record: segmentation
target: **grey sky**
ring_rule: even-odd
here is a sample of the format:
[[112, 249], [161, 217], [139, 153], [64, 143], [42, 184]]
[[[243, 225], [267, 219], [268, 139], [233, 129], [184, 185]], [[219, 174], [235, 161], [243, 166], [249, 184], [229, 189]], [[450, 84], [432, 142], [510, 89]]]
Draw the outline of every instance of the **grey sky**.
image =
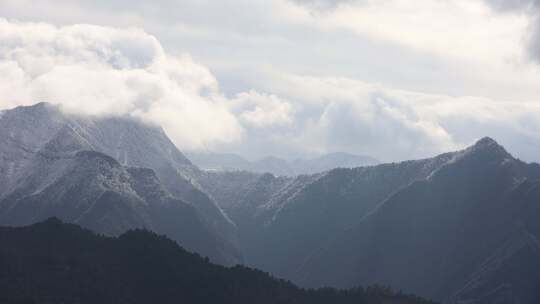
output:
[[[115, 29], [138, 28], [155, 37], [168, 57], [191, 55], [195, 65], [208, 68], [220, 87], [216, 92], [225, 96], [207, 101], [203, 93], [188, 94], [167, 89], [162, 102], [179, 111], [178, 116], [186, 115], [185, 105], [172, 105], [168, 100], [180, 96], [204, 102], [187, 103], [200, 116], [220, 117], [224, 127], [226, 132], [220, 134], [219, 127], [203, 128], [196, 123], [181, 125], [162, 113], [144, 113], [157, 124], [163, 120], [176, 143], [183, 149], [204, 149], [239, 153], [252, 158], [271, 154], [288, 157], [342, 150], [354, 153], [365, 153], [386, 161], [422, 157], [464, 146], [485, 135], [493, 136], [518, 156], [528, 160], [539, 160], [540, 150], [540, 81], [537, 2], [464, 0], [446, 1], [427, 0], [413, 1], [388, 0], [380, 1], [277, 0], [183, 1], [131, 1], [5, 0], [0, 3], [0, 17], [10, 22], [42, 22], [62, 27], [84, 23]], [[159, 97], [135, 91], [139, 102], [127, 102], [122, 111], [139, 112], [140, 99]], [[55, 81], [46, 82], [48, 90], [62, 81], [55, 75]], [[137, 62], [136, 54], [127, 54], [128, 62]], [[57, 54], [48, 54], [48, 60], [60, 60]], [[132, 49], [144, 53], [147, 48], [139, 45]], [[36, 91], [35, 86], [25, 86], [22, 90]], [[47, 97], [67, 98], [51, 92]], [[18, 104], [16, 95], [7, 105]], [[117, 45], [106, 45], [114, 50]], [[44, 59], [39, 55], [32, 60]]]

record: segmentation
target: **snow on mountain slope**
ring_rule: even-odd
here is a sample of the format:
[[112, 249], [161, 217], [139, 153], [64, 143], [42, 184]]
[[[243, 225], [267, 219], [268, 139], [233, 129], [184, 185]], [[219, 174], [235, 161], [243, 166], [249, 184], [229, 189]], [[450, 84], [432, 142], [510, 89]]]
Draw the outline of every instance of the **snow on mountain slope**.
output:
[[[97, 151], [113, 157], [125, 166], [151, 168], [167, 191], [177, 198], [190, 204], [197, 209], [200, 218], [226, 248], [225, 252], [230, 263], [238, 263], [240, 255], [235, 244], [235, 226], [224, 214], [212, 199], [191, 182], [192, 176], [197, 175], [199, 171], [174, 145], [160, 128], [147, 125], [134, 118], [126, 117], [90, 117], [65, 114], [56, 106], [45, 103], [40, 103], [33, 106], [16, 108], [4, 111], [0, 124], [0, 199], [5, 198], [16, 190], [26, 189], [30, 193], [39, 192], [59, 178], [58, 174], [65, 165], [63, 159], [84, 150]], [[50, 159], [45, 162], [44, 157]]]

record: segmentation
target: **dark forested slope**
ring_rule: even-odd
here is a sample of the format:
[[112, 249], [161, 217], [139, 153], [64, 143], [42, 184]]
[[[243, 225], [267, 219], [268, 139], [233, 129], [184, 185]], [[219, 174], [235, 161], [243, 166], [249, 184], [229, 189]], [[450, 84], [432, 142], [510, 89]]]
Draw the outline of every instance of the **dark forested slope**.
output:
[[189, 253], [167, 238], [142, 230], [130, 231], [116, 238], [99, 236], [72, 224], [65, 224], [55, 218], [26, 227], [0, 229], [0, 303], [211, 303], [299, 303], [374, 303], [403, 304], [430, 303], [419, 298], [394, 293], [385, 288], [378, 287], [340, 291], [332, 289], [306, 290], [300, 289], [285, 281], [275, 279], [260, 271], [240, 266], [229, 268], [212, 264], [198, 255]]

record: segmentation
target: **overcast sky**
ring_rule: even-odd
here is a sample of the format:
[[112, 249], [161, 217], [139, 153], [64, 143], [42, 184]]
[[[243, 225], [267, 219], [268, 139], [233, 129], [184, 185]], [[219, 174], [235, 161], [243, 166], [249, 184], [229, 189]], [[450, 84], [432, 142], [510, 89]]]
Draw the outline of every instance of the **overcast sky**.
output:
[[181, 150], [193, 150], [233, 152], [252, 158], [272, 155], [285, 157], [312, 156], [326, 152], [341, 151], [368, 155], [386, 161], [426, 157], [467, 146], [484, 135], [495, 138], [516, 156], [529, 161], [540, 161], [540, 1], [514, 0], [203, 0], [156, 1], [135, 0], [0, 0], [0, 109], [44, 100], [61, 104], [65, 110], [94, 115], [132, 115], [162, 126]]

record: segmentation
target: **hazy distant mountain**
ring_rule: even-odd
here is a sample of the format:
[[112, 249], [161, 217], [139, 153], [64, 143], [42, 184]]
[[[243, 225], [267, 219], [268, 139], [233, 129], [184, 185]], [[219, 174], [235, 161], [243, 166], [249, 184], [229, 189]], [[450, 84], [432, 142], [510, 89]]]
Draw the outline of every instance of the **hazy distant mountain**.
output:
[[[117, 234], [133, 227], [148, 227], [162, 233], [166, 232], [192, 250], [207, 249], [202, 252], [223, 263], [233, 263], [239, 261], [240, 254], [235, 248], [235, 226], [206, 194], [191, 183], [191, 176], [198, 174], [198, 168], [183, 156], [160, 128], [146, 125], [133, 118], [125, 117], [93, 118], [65, 114], [53, 105], [42, 103], [29, 107], [20, 107], [3, 112], [0, 123], [0, 223], [17, 225], [28, 224], [53, 215], [110, 234]], [[196, 237], [192, 235], [193, 245], [180, 235], [203, 233]], [[147, 197], [149, 189], [157, 189], [154, 197]], [[183, 232], [188, 222], [194, 222], [194, 226]], [[140, 178], [147, 180], [149, 184], [141, 185]], [[172, 217], [174, 213], [179, 216], [177, 224]], [[213, 244], [199, 244], [211, 240]], [[148, 172], [137, 168], [149, 168]]]
[[358, 155], [342, 152], [336, 152], [332, 153], [329, 153], [313, 159], [298, 159], [293, 161], [292, 164], [298, 174], [312, 174], [326, 171], [337, 168], [350, 168], [370, 166], [376, 165], [380, 163], [378, 160], [368, 156]]
[[[526, 164], [514, 158], [492, 139], [485, 138], [465, 150], [441, 155], [428, 159], [350, 169], [336, 169], [324, 173], [293, 178], [230, 172], [209, 175], [203, 184], [239, 227], [242, 249], [249, 264], [306, 286], [333, 286], [346, 287], [369, 283], [379, 283], [451, 303], [536, 303], [540, 270], [538, 266], [540, 227], [537, 220], [540, 216], [540, 165]], [[232, 189], [224, 186], [226, 180], [235, 180], [236, 186]]]
[[187, 158], [201, 169], [211, 171], [249, 171], [250, 169], [251, 162], [239, 155], [231, 153], [198, 152], [184, 152]]
[[191, 152], [186, 154], [191, 161], [203, 170], [212, 171], [248, 171], [258, 173], [270, 173], [279, 176], [294, 176], [304, 174], [312, 174], [327, 171], [336, 168], [350, 168], [375, 165], [380, 162], [375, 159], [370, 157], [340, 152], [326, 154], [316, 158], [308, 159], [303, 159], [287, 160], [276, 157], [267, 157], [254, 161], [249, 161], [238, 155], [230, 153], [196, 152]]
[[230, 268], [214, 265], [194, 254], [189, 253], [167, 238], [142, 230], [130, 231], [117, 238], [98, 236], [77, 226], [65, 224], [56, 219], [50, 219], [45, 222], [22, 228], [0, 228], [0, 303], [101, 303], [105, 304], [142, 303], [213, 303], [234, 304], [238, 303], [267, 304], [325, 304], [329, 303], [344, 304], [420, 304], [429, 302], [416, 297], [397, 294], [383, 287], [358, 288], [345, 291], [331, 289], [309, 290], [300, 289], [288, 282], [275, 279], [263, 272], [240, 266]]

